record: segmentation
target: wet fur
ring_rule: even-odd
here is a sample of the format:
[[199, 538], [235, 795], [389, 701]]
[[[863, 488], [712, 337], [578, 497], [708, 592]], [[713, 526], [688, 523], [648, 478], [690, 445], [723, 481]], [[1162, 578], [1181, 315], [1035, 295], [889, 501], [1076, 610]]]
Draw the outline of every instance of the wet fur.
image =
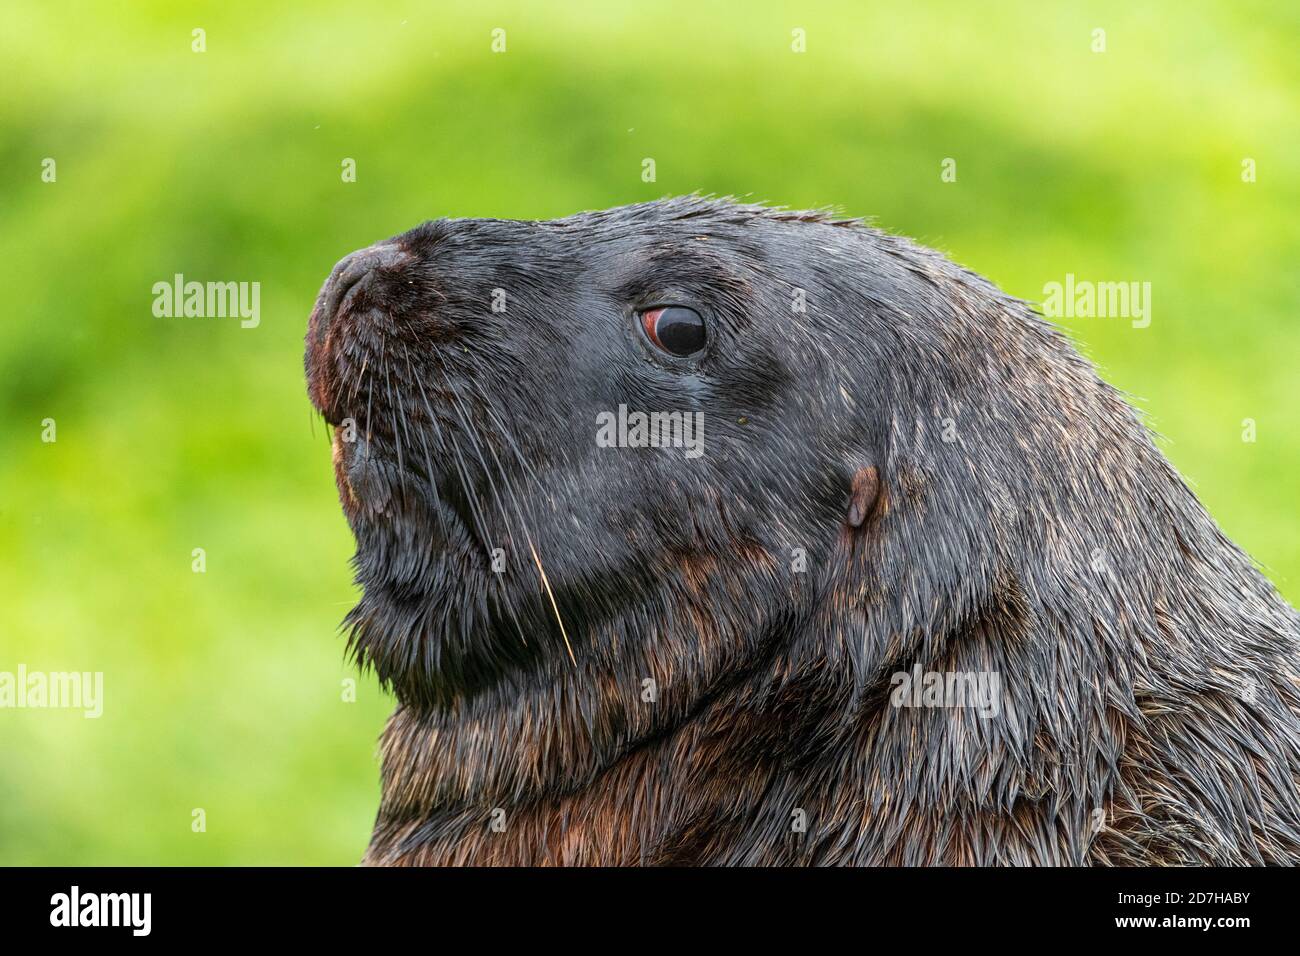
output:
[[[337, 462], [343, 506], [355, 533], [361, 601], [349, 617], [351, 651], [400, 698], [382, 741], [383, 795], [367, 864], [1262, 864], [1300, 860], [1300, 699], [1297, 692], [1298, 616], [1204, 511], [1131, 409], [1059, 332], [1024, 305], [934, 252], [853, 222], [690, 196], [539, 223], [465, 219], [428, 223], [391, 241], [407, 257], [378, 273], [333, 317], [313, 314], [307, 360], [311, 397], [333, 423], [353, 416], [362, 436]], [[687, 461], [679, 449], [597, 448], [595, 415], [618, 408], [704, 412], [706, 455]], [[890, 706], [890, 675], [919, 663], [925, 671], [998, 672], [1003, 706], [991, 720], [971, 708], [913, 709]], [[635, 309], [666, 302], [696, 306], [716, 337], [698, 365], [662, 360], [635, 333]], [[879, 478], [858, 528], [848, 514], [864, 468]], [[506, 312], [491, 312], [493, 289], [506, 290]], [[807, 313], [791, 311], [796, 287], [806, 290]]]

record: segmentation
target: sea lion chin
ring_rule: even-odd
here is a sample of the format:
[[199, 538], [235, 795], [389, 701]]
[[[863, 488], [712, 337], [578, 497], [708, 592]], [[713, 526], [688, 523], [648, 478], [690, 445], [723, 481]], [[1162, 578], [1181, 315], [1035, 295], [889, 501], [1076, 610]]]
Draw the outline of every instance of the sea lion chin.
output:
[[349, 255], [329, 274], [308, 324], [306, 362], [310, 399], [335, 430], [334, 467], [363, 598], [347, 618], [350, 652], [399, 698], [382, 743], [383, 794], [367, 864], [1256, 864], [1300, 861], [1300, 697], [1296, 689], [1300, 620], [1244, 554], [1225, 538], [1125, 403], [1057, 329], [985, 280], [906, 240], [833, 217], [688, 196], [542, 222], [440, 219]]

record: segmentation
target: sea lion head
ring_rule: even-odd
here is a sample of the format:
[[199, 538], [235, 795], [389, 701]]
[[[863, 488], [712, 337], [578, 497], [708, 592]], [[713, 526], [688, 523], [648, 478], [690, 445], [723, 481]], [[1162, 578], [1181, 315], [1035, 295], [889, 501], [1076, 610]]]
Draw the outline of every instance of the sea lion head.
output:
[[309, 323], [306, 363], [312, 401], [335, 430], [335, 466], [342, 504], [357, 540], [356, 572], [365, 594], [350, 618], [356, 656], [407, 695], [426, 700], [536, 664], [537, 656], [572, 658], [609, 653], [594, 636], [624, 621], [623, 642], [647, 639], [632, 629], [717, 630], [728, 599], [747, 605], [744, 624], [757, 637], [797, 606], [805, 569], [829, 553], [842, 533], [854, 473], [875, 460], [858, 393], [873, 373], [845, 367], [843, 353], [861, 352], [853, 309], [827, 280], [835, 269], [803, 235], [814, 227], [829, 239], [851, 231], [826, 219], [692, 197], [537, 223], [483, 219], [434, 221], [345, 257], [326, 280]]
[[[358, 543], [354, 566], [364, 595], [349, 618], [353, 651], [408, 703], [432, 703], [584, 661], [628, 677], [689, 673], [703, 686], [727, 669], [746, 666], [783, 631], [816, 617], [828, 601], [862, 609], [892, 593], [894, 601], [937, 601], [936, 583], [969, 603], [996, 574], [996, 530], [972, 501], [1010, 500], [965, 462], [953, 468], [915, 450], [943, 448], [943, 424], [962, 418], [970, 393], [999, 393], [1021, 350], [998, 346], [1001, 293], [938, 256], [851, 221], [690, 196], [539, 222], [474, 219], [433, 221], [343, 258], [325, 282], [310, 320], [306, 360], [311, 399], [335, 430], [335, 467], [343, 506]], [[933, 523], [929, 544], [890, 553], [891, 514], [922, 498], [909, 520]], [[861, 573], [893, 565], [891, 582]], [[1028, 374], [1018, 392], [1034, 394]]]

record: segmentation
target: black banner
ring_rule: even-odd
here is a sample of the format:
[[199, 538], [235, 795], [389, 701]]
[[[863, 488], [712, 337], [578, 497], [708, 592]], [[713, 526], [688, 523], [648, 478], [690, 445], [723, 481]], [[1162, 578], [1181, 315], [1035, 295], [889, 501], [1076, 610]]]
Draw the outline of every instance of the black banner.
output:
[[1294, 874], [1288, 871], [1243, 869], [1155, 870], [624, 870], [100, 869], [47, 869], [0, 870], [5, 939], [76, 937], [82, 942], [147, 940], [218, 942], [379, 942], [416, 936], [436, 946], [519, 939], [525, 945], [558, 945], [592, 939], [694, 940], [720, 933], [728, 939], [777, 932], [819, 938], [829, 929], [850, 931], [865, 943], [901, 933], [917, 943], [1031, 938], [1048, 945], [1105, 937], [1183, 940], [1195, 934], [1227, 943], [1257, 929], [1284, 931], [1293, 923]]

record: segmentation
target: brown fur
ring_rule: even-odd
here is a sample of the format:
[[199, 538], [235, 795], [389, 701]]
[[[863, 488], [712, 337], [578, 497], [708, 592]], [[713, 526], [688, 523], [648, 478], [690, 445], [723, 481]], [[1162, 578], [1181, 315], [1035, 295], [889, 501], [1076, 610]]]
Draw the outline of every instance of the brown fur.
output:
[[[339, 453], [340, 496], [358, 539], [357, 572], [366, 594], [351, 618], [353, 650], [400, 698], [382, 741], [383, 797], [366, 864], [1293, 864], [1300, 856], [1300, 620], [1243, 553], [1225, 538], [1151, 440], [1135, 413], [1054, 328], [977, 276], [899, 238], [823, 217], [689, 197], [537, 224], [477, 220], [431, 223], [339, 264], [314, 314], [307, 361], [314, 399], [332, 423], [364, 415], [365, 442]], [[710, 454], [690, 466], [669, 449], [593, 449], [591, 415], [644, 396], [709, 414]], [[709, 315], [716, 341], [697, 364], [662, 360], [617, 319], [674, 295]], [[890, 688], [909, 669], [999, 676], [1001, 709], [900, 706]], [[514, 311], [491, 315], [482, 304], [503, 285]], [[486, 569], [495, 544], [515, 559], [504, 574]], [[807, 291], [808, 314], [790, 312], [793, 289]], [[340, 289], [340, 278], [362, 273], [363, 285]]]

